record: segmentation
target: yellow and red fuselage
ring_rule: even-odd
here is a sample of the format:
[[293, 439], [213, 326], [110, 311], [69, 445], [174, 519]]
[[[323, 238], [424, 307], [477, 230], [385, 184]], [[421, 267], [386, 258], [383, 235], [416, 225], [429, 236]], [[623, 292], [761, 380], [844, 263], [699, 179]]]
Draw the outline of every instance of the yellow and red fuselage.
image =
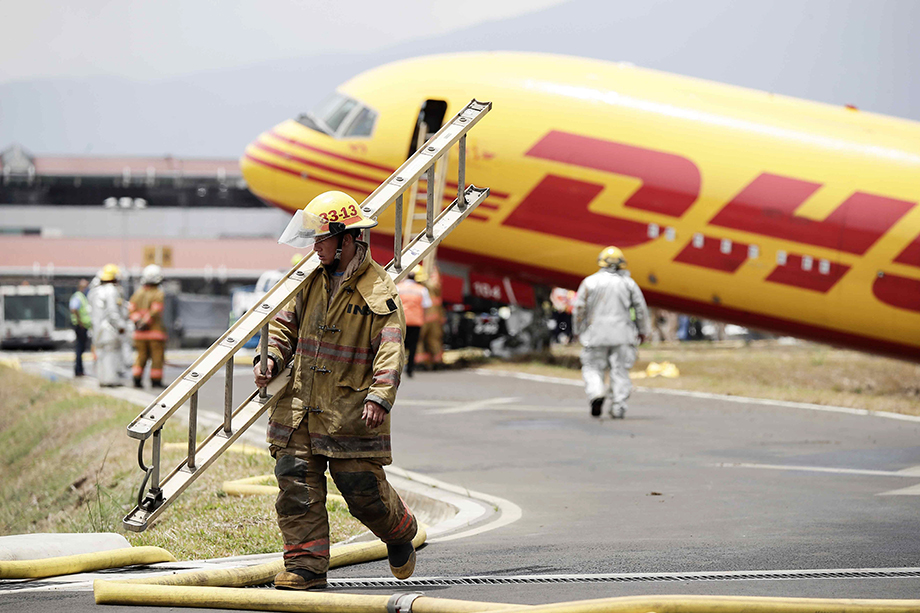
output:
[[[361, 201], [405, 160], [420, 107], [427, 100], [447, 101], [447, 118], [473, 98], [492, 101], [494, 111], [468, 135], [466, 181], [492, 188], [491, 197], [445, 240], [438, 258], [518, 281], [572, 287], [595, 270], [597, 253], [608, 244], [620, 247], [651, 305], [920, 361], [920, 123], [595, 60], [523, 53], [471, 53], [406, 60], [371, 70], [345, 83], [337, 90], [378, 114], [368, 137], [332, 136], [290, 119], [250, 143], [240, 164], [254, 194], [284, 209], [295, 210], [323, 191], [339, 188]], [[385, 213], [373, 235], [393, 233], [393, 211]], [[456, 175], [456, 151], [448, 177]]]

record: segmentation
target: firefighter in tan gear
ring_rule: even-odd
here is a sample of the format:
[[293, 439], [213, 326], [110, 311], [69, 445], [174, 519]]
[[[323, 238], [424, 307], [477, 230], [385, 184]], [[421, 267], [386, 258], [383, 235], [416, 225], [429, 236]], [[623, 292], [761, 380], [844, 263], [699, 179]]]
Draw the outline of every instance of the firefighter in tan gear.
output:
[[[599, 271], [583, 280], [577, 292], [573, 312], [573, 327], [583, 346], [581, 357], [583, 378], [592, 416], [600, 417], [605, 396], [609, 396], [611, 400], [609, 411], [611, 418], [624, 418], [626, 409], [626, 401], [631, 394], [632, 386], [629, 374], [637, 355], [637, 347], [649, 334], [649, 318], [646, 303], [641, 291], [626, 269], [627, 263], [621, 249], [611, 246], [601, 251], [598, 258]], [[609, 371], [609, 383], [605, 385], [605, 375]]]
[[133, 335], [134, 343], [137, 354], [132, 370], [134, 387], [141, 388], [144, 369], [149, 360], [150, 364], [150, 378], [152, 387], [164, 387], [162, 383], [167, 335], [163, 322], [164, 293], [160, 286], [163, 280], [162, 272], [159, 266], [152, 264], [144, 268], [141, 280], [143, 285], [132, 296], [129, 302], [129, 316], [135, 327]]
[[395, 285], [384, 269], [371, 259], [368, 244], [357, 240], [361, 229], [376, 226], [376, 221], [364, 217], [354, 199], [341, 192], [326, 192], [296, 213], [280, 241], [300, 249], [314, 249], [322, 265], [308, 276], [305, 290], [281, 309], [269, 326], [269, 361], [264, 374], [256, 357], [254, 361], [255, 382], [261, 388], [291, 360], [293, 378], [270, 414], [267, 436], [280, 489], [275, 506], [284, 542], [284, 571], [275, 576], [275, 586], [284, 589], [311, 589], [325, 587], [329, 560], [329, 529], [326, 505], [326, 465], [352, 513], [387, 545], [390, 568], [396, 578], [407, 579], [415, 569], [415, 552], [411, 541], [417, 533], [417, 520], [387, 480], [382, 466], [391, 463], [390, 418], [404, 364], [404, 317]]
[[443, 305], [442, 290], [439, 271], [436, 265], [432, 265], [430, 276], [421, 266], [414, 279], [427, 288], [430, 296], [431, 306], [425, 310], [425, 320], [420, 333], [418, 352], [416, 358], [417, 362], [429, 365], [433, 370], [443, 365], [443, 327], [446, 321]]

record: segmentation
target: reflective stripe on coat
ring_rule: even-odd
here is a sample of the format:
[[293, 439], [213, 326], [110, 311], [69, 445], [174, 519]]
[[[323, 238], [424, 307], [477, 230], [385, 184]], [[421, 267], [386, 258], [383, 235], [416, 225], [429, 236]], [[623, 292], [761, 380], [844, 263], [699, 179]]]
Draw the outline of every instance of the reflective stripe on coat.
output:
[[302, 294], [299, 314], [296, 298], [287, 303], [269, 324], [269, 352], [279, 365], [293, 358], [293, 378], [271, 413], [267, 439], [271, 444], [286, 448], [291, 435], [307, 416], [313, 454], [339, 458], [375, 457], [391, 463], [389, 414], [381, 426], [369, 430], [361, 416], [366, 400], [375, 401], [388, 411], [392, 409], [405, 360], [404, 346], [405, 320], [396, 287], [382, 267], [372, 260], [365, 244], [358, 242], [361, 262], [354, 274], [343, 280], [333, 296], [329, 297], [330, 275], [323, 266], [313, 271]]

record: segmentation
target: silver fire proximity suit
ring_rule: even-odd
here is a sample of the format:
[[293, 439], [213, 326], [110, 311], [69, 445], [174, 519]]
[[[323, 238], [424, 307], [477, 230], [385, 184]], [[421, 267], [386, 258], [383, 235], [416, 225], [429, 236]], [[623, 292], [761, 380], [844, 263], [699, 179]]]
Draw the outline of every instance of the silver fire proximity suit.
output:
[[[610, 414], [614, 417], [622, 417], [632, 389], [629, 372], [636, 359], [639, 334], [646, 337], [649, 333], [649, 319], [647, 306], [641, 291], [626, 269], [601, 268], [598, 272], [584, 279], [579, 287], [574, 304], [573, 317], [574, 332], [579, 335], [582, 346], [581, 361], [586, 394], [589, 402], [606, 397], [611, 398]], [[610, 380], [605, 385], [605, 374], [610, 370]], [[635, 322], [631, 315], [631, 308], [635, 315]]]
[[112, 283], [103, 283], [90, 291], [89, 298], [93, 321], [93, 343], [96, 355], [96, 375], [100, 386], [116, 386], [121, 384], [120, 372], [125, 368], [121, 348], [121, 337], [127, 324], [122, 305], [122, 299], [118, 287]]

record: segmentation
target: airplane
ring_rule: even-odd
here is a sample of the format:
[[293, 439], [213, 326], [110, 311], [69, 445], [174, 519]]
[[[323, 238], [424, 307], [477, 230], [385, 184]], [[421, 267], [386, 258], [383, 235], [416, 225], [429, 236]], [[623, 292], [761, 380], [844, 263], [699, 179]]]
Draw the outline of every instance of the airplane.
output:
[[[920, 362], [920, 123], [861, 111], [855, 107], [824, 104], [606, 61], [537, 53], [471, 52], [408, 59], [372, 69], [342, 84], [318, 109], [272, 127], [247, 146], [240, 164], [251, 191], [267, 203], [293, 212], [322, 192], [337, 188], [361, 201], [416, 149], [420, 131], [431, 134], [471, 98], [493, 102], [493, 112], [468, 136], [466, 181], [492, 188], [490, 197], [438, 248], [438, 263], [463, 277], [473, 294], [506, 302], [533, 297], [532, 284], [572, 288], [595, 270], [599, 250], [611, 244], [624, 250], [630, 270], [651, 305], [722, 321]], [[371, 233], [372, 253], [384, 263], [391, 256], [395, 218], [391, 209]], [[448, 182], [444, 197], [449, 203], [457, 186]]]

